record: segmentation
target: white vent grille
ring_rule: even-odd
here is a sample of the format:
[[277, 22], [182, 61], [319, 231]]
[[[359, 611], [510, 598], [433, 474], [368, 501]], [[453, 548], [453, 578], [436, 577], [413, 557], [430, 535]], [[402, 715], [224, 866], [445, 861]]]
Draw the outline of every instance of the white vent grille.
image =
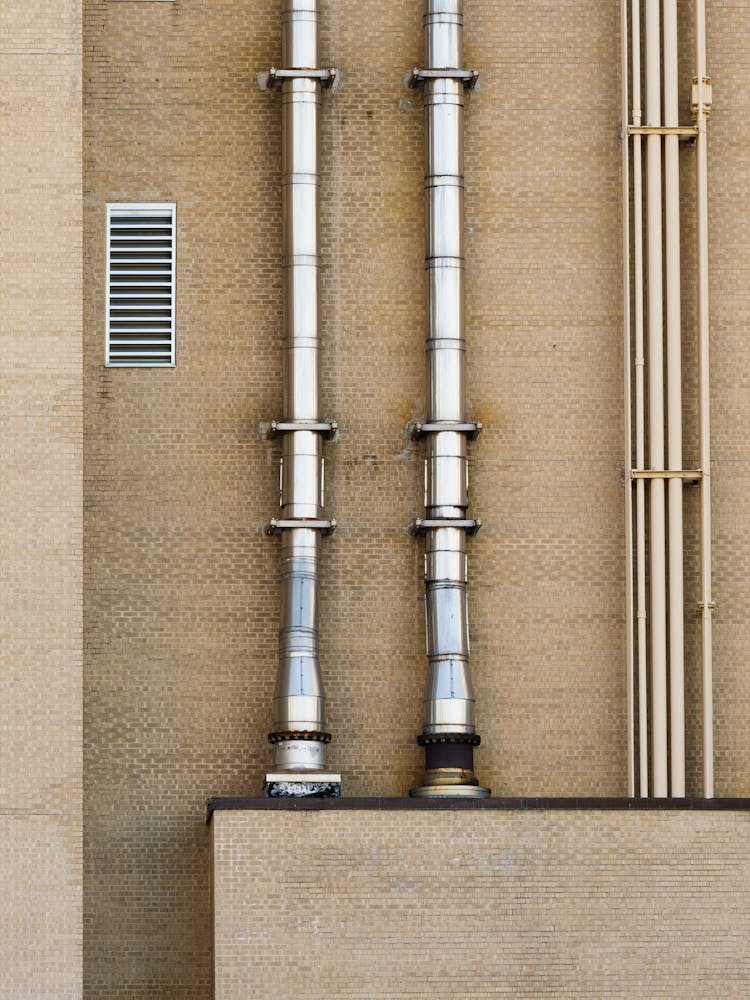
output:
[[119, 367], [174, 366], [174, 338], [175, 206], [171, 204], [117, 204], [107, 206], [107, 338], [106, 365]]

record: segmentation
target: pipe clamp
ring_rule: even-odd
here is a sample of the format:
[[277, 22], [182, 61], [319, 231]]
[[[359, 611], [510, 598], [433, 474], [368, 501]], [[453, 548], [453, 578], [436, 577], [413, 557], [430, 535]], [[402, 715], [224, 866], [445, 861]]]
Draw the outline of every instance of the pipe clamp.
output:
[[465, 89], [475, 89], [479, 83], [480, 73], [477, 69], [426, 69], [415, 67], [407, 73], [405, 83], [408, 88], [413, 89], [423, 85], [429, 80], [456, 80], [463, 83]]
[[262, 89], [274, 89], [280, 87], [286, 80], [301, 79], [310, 79], [319, 81], [322, 87], [333, 87], [339, 71], [335, 68], [315, 69], [280, 69], [272, 66], [267, 75], [263, 73], [259, 79]]

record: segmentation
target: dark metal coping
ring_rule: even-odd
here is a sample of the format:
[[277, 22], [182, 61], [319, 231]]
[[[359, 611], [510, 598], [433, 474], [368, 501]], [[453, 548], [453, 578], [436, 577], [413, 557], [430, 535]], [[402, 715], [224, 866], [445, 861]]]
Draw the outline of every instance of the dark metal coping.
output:
[[525, 797], [508, 797], [468, 799], [355, 797], [349, 798], [267, 798], [263, 797], [231, 798], [214, 797], [207, 800], [207, 824], [215, 811], [345, 811], [350, 810], [395, 811], [445, 810], [452, 811], [475, 810], [523, 811], [547, 810], [689, 811], [733, 811], [750, 812], [750, 798], [626, 798], [558, 797], [537, 798]]

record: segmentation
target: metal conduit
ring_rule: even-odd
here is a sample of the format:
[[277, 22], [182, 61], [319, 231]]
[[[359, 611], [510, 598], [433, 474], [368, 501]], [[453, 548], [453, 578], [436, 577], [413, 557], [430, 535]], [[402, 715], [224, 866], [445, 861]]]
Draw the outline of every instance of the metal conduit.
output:
[[339, 795], [340, 776], [325, 774], [325, 746], [331, 739], [326, 730], [325, 699], [318, 656], [318, 609], [320, 536], [331, 531], [336, 524], [324, 518], [324, 471], [322, 441], [336, 426], [322, 420], [320, 393], [318, 178], [321, 86], [331, 82], [336, 72], [319, 69], [319, 0], [284, 0], [282, 36], [282, 69], [271, 69], [267, 86], [281, 88], [284, 306], [284, 420], [272, 424], [273, 432], [283, 435], [280, 483], [281, 517], [270, 522], [269, 533], [281, 534], [281, 610], [279, 636], [279, 665], [274, 700], [274, 723], [268, 740], [275, 746], [276, 772], [266, 777], [267, 793], [273, 795]]
[[[633, 135], [633, 209], [635, 362], [636, 404], [636, 468], [645, 468], [645, 371], [643, 225], [643, 189], [642, 136]], [[636, 483], [636, 592], [638, 651], [637, 661], [638, 667], [639, 731], [642, 736], [639, 745], [639, 783], [641, 796], [647, 797], [649, 784], [647, 735], [648, 731], [646, 546], [646, 516], [645, 481], [639, 479]], [[633, 124], [639, 127], [642, 123], [641, 92], [641, 63], [640, 0], [632, 0], [632, 28]], [[628, 468], [631, 464], [632, 454], [628, 446]], [[622, 142], [627, 155], [628, 142]], [[626, 421], [630, 427], [630, 410]], [[625, 362], [630, 367], [629, 353]], [[625, 104], [627, 108], [627, 87]]]
[[699, 375], [699, 439], [701, 468], [700, 539], [701, 586], [698, 608], [702, 624], [703, 765], [704, 797], [711, 798], [714, 794], [712, 659], [712, 617], [715, 606], [712, 596], [712, 562], [710, 417], [709, 354], [708, 201], [707, 164], [707, 124], [712, 102], [711, 82], [706, 70], [706, 19], [705, 0], [695, 0], [695, 47], [696, 75], [693, 80], [691, 108], [696, 129], [697, 300]]
[[[679, 138], [675, 133], [664, 135], [666, 267], [667, 420], [668, 470], [679, 471], [683, 465], [682, 434], [681, 305]], [[668, 565], [669, 587], [669, 705], [670, 793], [672, 797], [685, 797], [684, 644], [683, 553], [683, 481], [679, 478], [668, 479]], [[668, 129], [679, 126], [677, 0], [663, 0], [664, 51], [663, 56], [664, 98], [664, 123]]]
[[480, 787], [473, 771], [473, 749], [481, 741], [475, 730], [474, 701], [469, 665], [466, 536], [480, 524], [467, 518], [468, 498], [467, 438], [478, 433], [479, 426], [467, 420], [465, 398], [463, 120], [465, 88], [476, 83], [477, 72], [463, 70], [463, 0], [426, 0], [424, 17], [425, 69], [412, 72], [411, 85], [424, 85], [427, 315], [426, 330], [428, 400], [426, 424], [417, 425], [427, 444], [424, 503], [427, 517], [416, 522], [415, 530], [425, 535], [425, 565], [427, 654], [429, 663], [423, 732], [418, 741], [426, 749], [426, 773], [423, 785], [411, 791], [412, 796], [487, 796], [490, 790]]
[[[630, 180], [629, 147], [627, 142], [621, 142], [623, 185], [622, 190], [623, 246], [623, 303], [624, 337], [624, 404], [625, 454], [630, 455], [632, 451], [632, 434], [631, 411], [632, 404], [631, 349], [630, 256], [629, 196]], [[632, 639], [626, 643], [627, 688], [626, 693], [627, 727], [627, 785], [629, 798], [635, 795], [635, 721], [634, 651]], [[625, 517], [626, 560], [625, 567], [626, 599], [625, 613], [628, 635], [632, 637], [634, 620], [633, 584], [633, 495], [631, 490], [626, 491]], [[628, 24], [626, 3], [621, 3], [621, 73], [623, 79], [627, 79], [629, 68]], [[622, 87], [621, 108], [623, 134], [627, 133], [628, 115], [627, 87]]]
[[[645, 0], [646, 90], [646, 126], [641, 125], [641, 10], [639, 0], [631, 0], [630, 23], [632, 58], [632, 120], [629, 124], [627, 0], [622, 0], [624, 137], [633, 142], [633, 255], [634, 289], [632, 319], [629, 306], [630, 294], [629, 141], [623, 161], [625, 231], [626, 456], [630, 485], [635, 484], [636, 616], [637, 657], [633, 648], [632, 592], [628, 597], [628, 692], [636, 691], [633, 672], [637, 668], [640, 796], [685, 796], [683, 513], [683, 480], [701, 484], [701, 599], [697, 606], [703, 622], [704, 794], [709, 798], [713, 793], [711, 592], [710, 442], [709, 438], [706, 124], [711, 102], [711, 87], [705, 72], [705, 0], [695, 0], [697, 74], [693, 82], [693, 127], [679, 126], [677, 0]], [[696, 139], [699, 384], [701, 470], [683, 470], [681, 340], [679, 143], [682, 138]], [[648, 322], [648, 419], [649, 469], [645, 466], [644, 291], [641, 142], [646, 137], [648, 282], [646, 298]], [[649, 504], [650, 594], [651, 772], [649, 776], [645, 494], [647, 481]], [[633, 694], [629, 694], [629, 794], [635, 792]], [[665, 339], [663, 277], [666, 289], [666, 466], [665, 461], [664, 349]], [[628, 497], [627, 559], [632, 560], [632, 497]], [[630, 362], [635, 368], [635, 412], [633, 416], [630, 380]], [[636, 446], [634, 469], [630, 423], [634, 419]], [[632, 320], [634, 328], [634, 359], [630, 356]], [[632, 572], [628, 572], [628, 586], [632, 588]]]
[[[648, 390], [649, 460], [651, 469], [664, 469], [663, 330], [663, 289], [662, 172], [662, 136], [649, 133], [646, 144], [647, 172], [647, 250], [648, 274], [647, 297], [648, 327]], [[653, 795], [667, 797], [667, 680], [665, 491], [663, 478], [651, 481], [649, 500], [650, 530], [652, 736]], [[661, 127], [660, 0], [646, 0], [646, 126]]]

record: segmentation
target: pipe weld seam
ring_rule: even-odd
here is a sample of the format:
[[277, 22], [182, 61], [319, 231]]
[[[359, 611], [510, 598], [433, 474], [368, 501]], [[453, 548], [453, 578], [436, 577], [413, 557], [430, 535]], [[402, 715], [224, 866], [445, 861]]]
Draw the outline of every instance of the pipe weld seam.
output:
[[317, 174], [305, 172], [288, 171], [282, 175], [281, 183], [283, 187], [288, 187], [297, 185], [302, 186], [310, 186], [319, 187], [319, 179]]
[[440, 4], [435, 8], [428, 9], [423, 15], [423, 27], [442, 24], [456, 25], [463, 28], [464, 19], [461, 0], [442, 0], [442, 7]]
[[320, 349], [322, 342], [321, 337], [302, 335], [292, 335], [284, 337], [282, 342], [284, 350], [303, 349]]
[[463, 109], [464, 105], [463, 96], [440, 93], [436, 93], [432, 91], [424, 94], [423, 103], [425, 108], [433, 106], [455, 106]]
[[297, 0], [285, 0], [282, 9], [282, 20], [287, 21], [300, 19], [315, 20], [319, 20], [319, 7], [316, 0], [305, 0], [301, 3]]
[[464, 189], [464, 175], [456, 173], [435, 173], [435, 174], [425, 174], [425, 190], [436, 187], [454, 187]]
[[456, 255], [431, 255], [425, 257], [425, 265], [426, 269], [434, 270], [441, 269], [464, 270], [465, 266], [465, 257]]
[[282, 257], [283, 268], [291, 268], [296, 266], [303, 267], [311, 267], [318, 268], [321, 260], [320, 255], [314, 254], [287, 254]]
[[[303, 77], [301, 78], [287, 79], [283, 82], [281, 102], [282, 106], [287, 105], [313, 105], [318, 106], [322, 104], [321, 91], [321, 83], [316, 77]], [[298, 85], [301, 83], [312, 85], [312, 89], [307, 90], [291, 89], [295, 84]]]

